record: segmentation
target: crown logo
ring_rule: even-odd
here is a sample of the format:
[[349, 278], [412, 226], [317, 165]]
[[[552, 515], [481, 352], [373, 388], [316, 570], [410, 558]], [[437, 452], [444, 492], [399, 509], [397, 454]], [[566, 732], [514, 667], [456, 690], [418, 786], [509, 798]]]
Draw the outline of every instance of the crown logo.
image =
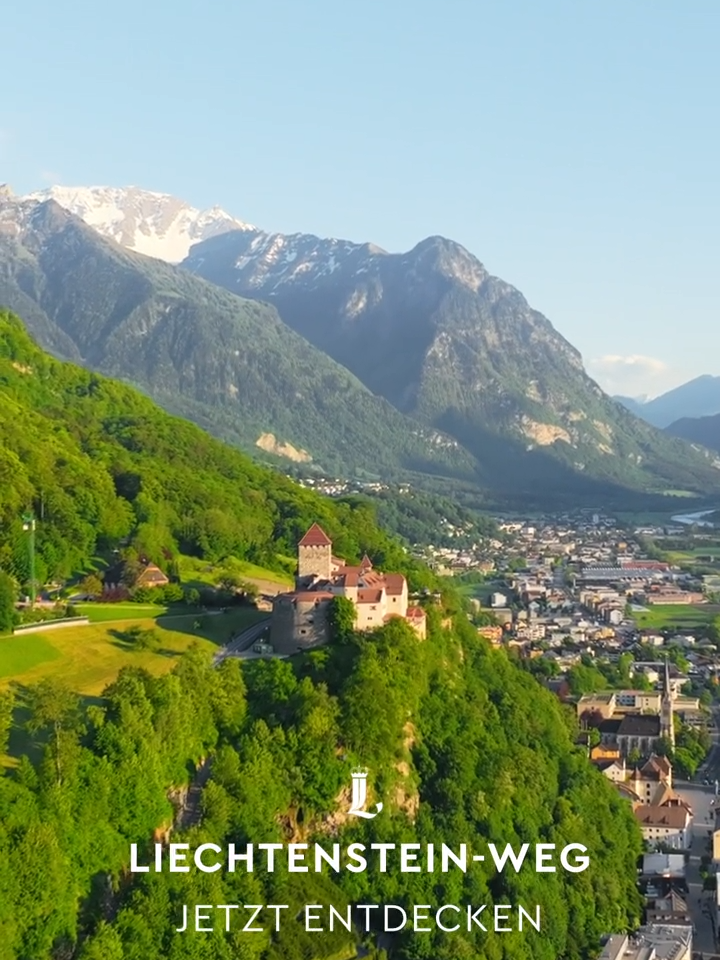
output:
[[360, 768], [352, 771], [352, 792], [351, 807], [349, 813], [350, 815], [368, 819], [374, 818], [383, 808], [383, 804], [378, 802], [375, 806], [376, 812], [369, 812], [365, 810], [365, 806], [367, 799], [367, 784], [368, 770]]

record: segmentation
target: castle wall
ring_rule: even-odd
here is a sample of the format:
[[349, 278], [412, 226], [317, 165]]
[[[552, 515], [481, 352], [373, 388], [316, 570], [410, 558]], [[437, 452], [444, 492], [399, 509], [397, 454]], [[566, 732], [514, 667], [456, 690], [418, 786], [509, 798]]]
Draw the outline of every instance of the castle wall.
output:
[[319, 601], [311, 600], [300, 600], [289, 597], [278, 597], [273, 606], [270, 633], [270, 641], [276, 653], [293, 654], [301, 650], [309, 649], [326, 644], [329, 640], [329, 626], [328, 622], [329, 602], [326, 598]]

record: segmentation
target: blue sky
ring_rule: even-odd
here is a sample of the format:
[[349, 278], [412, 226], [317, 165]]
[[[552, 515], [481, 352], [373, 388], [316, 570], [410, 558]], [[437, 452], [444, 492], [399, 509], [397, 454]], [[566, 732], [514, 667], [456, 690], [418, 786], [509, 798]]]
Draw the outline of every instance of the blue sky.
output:
[[602, 4], [573, 0], [363, 0], [264, 0], [257, 2], [128, 0], [112, 5], [78, 0], [25, 0], [3, 11], [3, 93], [0, 99], [0, 178], [22, 194], [46, 185], [134, 185], [176, 194], [198, 206], [216, 205], [264, 229], [311, 232], [375, 242], [389, 250], [405, 250], [429, 234], [443, 234], [464, 243], [493, 272], [513, 284], [582, 352], [590, 371], [610, 390], [654, 394], [701, 373], [720, 374], [720, 312], [714, 287], [720, 258], [719, 3], [715, 0], [607, 0]]

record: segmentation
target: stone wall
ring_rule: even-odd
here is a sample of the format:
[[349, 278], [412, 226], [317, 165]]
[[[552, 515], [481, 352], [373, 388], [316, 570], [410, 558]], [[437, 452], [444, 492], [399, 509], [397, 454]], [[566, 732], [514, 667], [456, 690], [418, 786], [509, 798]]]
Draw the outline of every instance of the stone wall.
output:
[[311, 649], [327, 643], [329, 639], [328, 621], [329, 601], [325, 599], [319, 601], [311, 600], [301, 600], [291, 597], [278, 597], [274, 602], [270, 633], [270, 641], [276, 653], [289, 654], [295, 653], [300, 649]]

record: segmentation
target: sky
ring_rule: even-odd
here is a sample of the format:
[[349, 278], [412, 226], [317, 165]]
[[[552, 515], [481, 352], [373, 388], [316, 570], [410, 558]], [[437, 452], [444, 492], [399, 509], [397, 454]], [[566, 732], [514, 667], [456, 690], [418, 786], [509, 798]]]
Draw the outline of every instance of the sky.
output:
[[720, 374], [720, 311], [715, 289], [720, 257], [720, 4], [715, 0], [606, 0], [602, 3], [555, 0], [250, 0], [233, 4], [220, 0], [132, 0], [111, 4], [70, 0], [24, 0], [3, 10], [3, 89], [0, 95], [0, 179], [21, 194], [49, 185], [134, 185], [177, 195], [199, 207], [217, 205], [262, 229], [373, 241], [389, 251], [407, 250], [426, 236], [440, 234], [462, 243], [494, 273], [515, 286], [582, 352], [588, 371], [610, 392], [652, 396], [702, 373]]

